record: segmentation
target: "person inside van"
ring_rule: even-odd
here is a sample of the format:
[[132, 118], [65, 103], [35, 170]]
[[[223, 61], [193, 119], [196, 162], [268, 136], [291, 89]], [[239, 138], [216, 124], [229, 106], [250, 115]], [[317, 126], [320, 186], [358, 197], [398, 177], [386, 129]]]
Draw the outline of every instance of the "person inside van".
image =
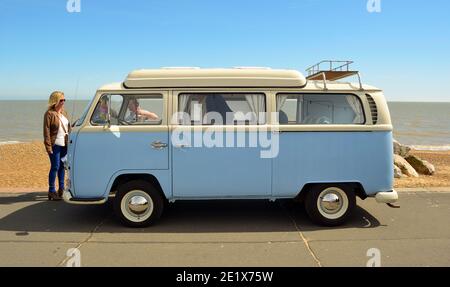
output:
[[156, 114], [152, 112], [145, 110], [140, 107], [139, 102], [137, 98], [130, 98], [128, 105], [129, 113], [125, 120], [128, 122], [137, 122], [149, 120], [158, 120], [159, 116]]
[[[100, 100], [98, 105], [94, 113], [94, 115], [92, 121], [97, 124], [103, 124], [107, 122], [108, 116], [108, 98], [107, 96], [103, 96]], [[117, 118], [118, 114], [114, 109], [110, 109], [110, 113], [112, 118]]]

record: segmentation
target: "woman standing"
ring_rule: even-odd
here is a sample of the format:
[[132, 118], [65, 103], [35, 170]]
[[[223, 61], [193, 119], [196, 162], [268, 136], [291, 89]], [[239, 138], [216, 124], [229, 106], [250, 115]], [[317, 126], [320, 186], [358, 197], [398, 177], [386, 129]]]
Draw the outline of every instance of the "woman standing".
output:
[[[48, 103], [48, 109], [44, 116], [44, 124], [43, 128], [44, 138], [44, 144], [50, 159], [51, 166], [49, 174], [49, 181], [48, 200], [61, 200], [62, 195], [64, 188], [64, 180], [65, 174], [64, 165], [61, 160], [65, 157], [67, 153], [68, 135], [71, 130], [71, 126], [69, 122], [67, 114], [64, 109], [65, 98], [64, 97], [64, 93], [59, 91], [55, 91], [50, 96]], [[58, 177], [59, 186], [58, 191], [56, 191], [55, 184], [56, 177]]]

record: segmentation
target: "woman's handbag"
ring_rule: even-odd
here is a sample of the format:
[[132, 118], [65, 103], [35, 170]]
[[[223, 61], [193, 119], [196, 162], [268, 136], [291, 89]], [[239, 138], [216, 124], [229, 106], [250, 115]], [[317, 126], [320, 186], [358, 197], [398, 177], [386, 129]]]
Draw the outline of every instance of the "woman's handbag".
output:
[[64, 133], [65, 133], [64, 138], [65, 146], [68, 147], [69, 139], [69, 135], [60, 117], [58, 115], [58, 117], [60, 121], [60, 125], [61, 123]]

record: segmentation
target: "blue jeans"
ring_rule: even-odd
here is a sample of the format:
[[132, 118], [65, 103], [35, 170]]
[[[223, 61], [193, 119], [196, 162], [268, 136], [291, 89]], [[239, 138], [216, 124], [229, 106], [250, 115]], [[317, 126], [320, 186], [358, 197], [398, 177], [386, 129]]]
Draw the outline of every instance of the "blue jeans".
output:
[[64, 190], [64, 182], [65, 174], [64, 165], [62, 161], [61, 160], [67, 153], [67, 147], [57, 146], [59, 145], [53, 145], [52, 149], [53, 153], [49, 155], [51, 164], [51, 168], [49, 174], [49, 192], [56, 192], [55, 185], [56, 176], [58, 176], [59, 188], [60, 190]]

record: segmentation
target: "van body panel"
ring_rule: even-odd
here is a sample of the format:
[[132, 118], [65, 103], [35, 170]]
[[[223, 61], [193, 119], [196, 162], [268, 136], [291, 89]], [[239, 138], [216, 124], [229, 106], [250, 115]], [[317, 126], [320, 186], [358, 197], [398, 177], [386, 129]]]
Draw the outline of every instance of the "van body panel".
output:
[[266, 133], [257, 131], [249, 132], [223, 132], [223, 141], [225, 144], [226, 139], [230, 139], [234, 142], [233, 147], [195, 147], [194, 139], [201, 139], [205, 133], [204, 131], [192, 131], [191, 134], [192, 143], [182, 147], [174, 145], [172, 145], [173, 181], [173, 195], [177, 198], [196, 198], [257, 197], [266, 198], [271, 196], [271, 170], [272, 160], [269, 158], [261, 158], [262, 147], [250, 147], [239, 147], [237, 143], [238, 138], [248, 141], [251, 137], [256, 138], [260, 136], [268, 137]]
[[73, 168], [74, 172], [74, 196], [81, 198], [93, 198], [101, 196], [105, 194], [106, 187], [112, 176], [114, 174], [121, 170], [167, 170], [169, 167], [169, 148], [154, 149], [151, 144], [156, 141], [168, 143], [168, 129], [164, 132], [154, 132], [150, 131], [142, 132], [121, 132], [120, 130], [106, 129], [102, 127], [98, 127], [97, 132], [86, 132], [80, 131], [77, 137], [76, 146], [76, 157]]
[[273, 159], [273, 197], [295, 197], [306, 183], [328, 183], [347, 182], [361, 183], [367, 196], [371, 196], [378, 192], [392, 190], [393, 178], [392, 131], [383, 132], [281, 132], [280, 137], [280, 148], [278, 156]]
[[67, 161], [68, 167], [70, 167], [68, 171], [69, 175], [68, 179], [70, 182], [70, 186], [71, 190], [75, 190], [74, 173], [74, 167], [73, 169], [74, 164], [73, 164], [75, 159], [76, 145], [77, 138], [80, 128], [81, 127], [73, 127], [71, 132], [69, 136], [69, 143], [67, 151]]

